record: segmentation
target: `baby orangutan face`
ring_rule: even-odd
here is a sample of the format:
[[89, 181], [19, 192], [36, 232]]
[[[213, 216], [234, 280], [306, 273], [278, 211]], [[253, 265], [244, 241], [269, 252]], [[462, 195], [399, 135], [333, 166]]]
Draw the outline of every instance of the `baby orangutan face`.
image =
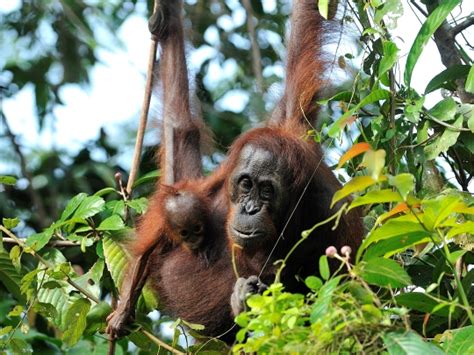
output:
[[193, 251], [197, 250], [203, 245], [205, 232], [205, 226], [207, 218], [207, 212], [205, 203], [198, 195], [191, 191], [181, 190], [166, 198], [164, 206], [167, 220], [169, 224], [169, 229], [170, 237], [177, 241], [181, 241], [185, 247]]

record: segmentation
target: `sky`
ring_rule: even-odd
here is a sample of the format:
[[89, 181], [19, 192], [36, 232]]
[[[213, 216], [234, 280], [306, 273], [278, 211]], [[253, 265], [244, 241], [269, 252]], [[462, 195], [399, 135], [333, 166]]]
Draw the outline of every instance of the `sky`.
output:
[[[21, 138], [23, 145], [32, 147], [39, 146], [46, 149], [50, 148], [54, 142], [58, 147], [74, 151], [78, 150], [88, 141], [98, 136], [100, 128], [104, 126], [113, 135], [120, 136], [120, 130], [127, 125], [134, 124], [133, 119], [138, 122], [138, 115], [142, 103], [149, 45], [149, 34], [146, 21], [143, 15], [144, 9], [137, 9], [138, 13], [129, 17], [118, 32], [119, 39], [124, 44], [121, 48], [99, 49], [97, 53], [101, 63], [92, 68], [90, 88], [86, 88], [75, 85], [70, 85], [63, 89], [60, 94], [65, 106], [58, 106], [55, 110], [54, 126], [50, 125], [39, 134], [36, 128], [37, 122], [34, 113], [34, 95], [31, 87], [26, 87], [11, 99], [4, 100], [3, 108], [13, 132]], [[412, 82], [419, 92], [423, 92], [426, 85], [433, 76], [444, 69], [434, 44], [430, 40], [415, 68]], [[405, 10], [395, 34], [394, 40], [401, 49], [402, 65], [416, 34], [419, 22], [405, 2]], [[206, 58], [212, 58], [216, 53], [212, 46], [215, 36], [210, 30], [205, 36], [210, 45], [189, 55], [189, 64], [196, 67]], [[242, 92], [233, 91], [218, 104], [223, 108], [229, 109], [237, 112], [243, 109], [248, 99]], [[207, 82], [214, 82], [227, 73], [234, 70], [232, 62], [228, 62], [224, 68], [212, 64]], [[221, 20], [220, 26], [224, 28], [245, 21], [245, 12], [235, 11], [234, 15]], [[0, 13], [10, 11], [20, 5], [20, 0], [1, 0], [0, 5]], [[474, 12], [474, 1], [464, 1], [462, 13], [467, 14]], [[428, 96], [426, 104], [429, 108], [440, 99], [439, 92]], [[264, 0], [265, 9], [271, 10], [274, 0]], [[466, 37], [474, 39], [474, 33], [471, 28]]]

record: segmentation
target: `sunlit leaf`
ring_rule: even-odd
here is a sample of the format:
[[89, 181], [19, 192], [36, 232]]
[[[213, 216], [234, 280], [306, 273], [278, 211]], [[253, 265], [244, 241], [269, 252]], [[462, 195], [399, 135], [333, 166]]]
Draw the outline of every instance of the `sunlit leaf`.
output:
[[394, 176], [390, 176], [389, 179], [389, 185], [394, 186], [402, 197], [404, 201], [406, 201], [409, 193], [413, 191], [415, 187], [415, 179], [413, 175], [408, 173], [405, 173]]
[[385, 160], [386, 154], [385, 150], [382, 149], [375, 151], [370, 150], [365, 153], [361, 165], [368, 169], [368, 173], [374, 180], [378, 180], [381, 173], [385, 165]]
[[400, 202], [401, 200], [400, 194], [390, 189], [384, 189], [382, 190], [378, 190], [370, 191], [364, 195], [356, 198], [352, 202], [349, 207], [349, 210], [356, 207], [363, 205], [372, 204], [385, 203], [396, 202]]
[[369, 144], [365, 142], [361, 142], [361, 143], [354, 144], [347, 152], [343, 154], [339, 161], [337, 168], [341, 168], [344, 164], [344, 163], [361, 154], [371, 149], [371, 147]]
[[0, 184], [7, 185], [15, 185], [17, 181], [16, 178], [12, 177], [13, 176], [8, 176], [0, 175]]
[[413, 70], [425, 46], [433, 34], [438, 29], [449, 14], [460, 2], [460, 0], [445, 0], [432, 12], [423, 24], [412, 45], [407, 58], [404, 77], [405, 85], [410, 87]]
[[368, 187], [374, 185], [378, 181], [369, 176], [357, 176], [344, 185], [342, 189], [338, 190], [334, 195], [331, 204], [331, 208], [336, 203], [346, 197], [355, 192], [364, 191]]

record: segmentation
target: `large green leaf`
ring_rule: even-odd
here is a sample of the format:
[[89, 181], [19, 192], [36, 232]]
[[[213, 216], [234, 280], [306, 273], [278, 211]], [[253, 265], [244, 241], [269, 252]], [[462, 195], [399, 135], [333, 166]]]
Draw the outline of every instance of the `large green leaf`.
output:
[[84, 199], [79, 205], [73, 214], [73, 218], [81, 218], [83, 219], [91, 217], [102, 211], [104, 208], [105, 201], [101, 197], [95, 196], [89, 196]]
[[396, 303], [401, 306], [404, 306], [412, 310], [418, 311], [424, 313], [436, 314], [436, 315], [444, 317], [448, 317], [450, 314], [450, 309], [448, 301], [441, 303], [430, 297], [426, 293], [422, 292], [411, 292], [407, 293], [400, 294], [395, 297]]
[[0, 281], [15, 298], [17, 300], [22, 303], [25, 301], [24, 296], [20, 293], [21, 274], [16, 270], [11, 261], [8, 253], [4, 251], [0, 251]]
[[380, 227], [374, 230], [363, 242], [357, 253], [357, 259], [359, 259], [365, 249], [370, 245], [376, 242], [396, 237], [401, 238], [405, 236], [413, 236], [413, 238], [422, 238], [429, 237], [430, 233], [424, 229], [420, 223], [407, 221], [396, 219], [392, 219]]
[[342, 189], [338, 190], [334, 195], [331, 204], [331, 208], [336, 203], [342, 199], [348, 196], [352, 193], [362, 191], [374, 184], [378, 182], [370, 176], [357, 176], [344, 185]]
[[367, 249], [362, 259], [366, 260], [370, 259], [374, 257], [381, 257], [379, 256], [389, 257], [397, 253], [402, 252], [419, 244], [425, 243], [430, 241], [430, 237], [424, 234], [420, 233], [415, 233], [411, 234], [407, 234], [402, 236], [397, 236], [389, 239], [383, 240], [371, 245]]
[[425, 95], [433, 91], [445, 86], [447, 83], [457, 79], [466, 77], [469, 72], [470, 67], [467, 65], [455, 65], [448, 68], [435, 76], [428, 84], [425, 90]]
[[413, 70], [425, 46], [433, 34], [438, 29], [449, 14], [460, 2], [460, 0], [443, 0], [440, 4], [430, 15], [423, 24], [413, 43], [408, 55], [405, 70], [404, 77], [405, 85], [410, 87]]
[[432, 344], [426, 342], [417, 334], [413, 331], [407, 331], [401, 330], [399, 331], [389, 332], [385, 333], [382, 337], [385, 344], [390, 355], [409, 355], [428, 354], [432, 355], [443, 354], [443, 352], [439, 348]]
[[448, 330], [447, 332], [451, 333], [447, 341], [443, 344], [443, 348], [446, 354], [451, 355], [455, 355], [474, 354], [474, 326], [471, 325], [460, 329]]
[[378, 190], [370, 191], [364, 195], [356, 198], [350, 205], [349, 210], [356, 207], [363, 205], [372, 204], [386, 203], [393, 202], [399, 202], [402, 200], [399, 193], [395, 192], [390, 189], [384, 189]]
[[123, 281], [128, 263], [128, 259], [123, 247], [119, 241], [115, 238], [106, 235], [103, 239], [104, 254], [107, 267], [117, 288], [120, 289]]
[[372, 258], [362, 264], [361, 275], [364, 280], [369, 284], [384, 287], [398, 288], [407, 286], [411, 284], [411, 280], [410, 277], [402, 267], [396, 262], [394, 260], [382, 258]]
[[68, 309], [66, 314], [65, 321], [66, 327], [63, 336], [63, 340], [69, 347], [77, 343], [81, 337], [85, 329], [87, 324], [87, 320], [86, 318], [91, 306], [91, 304], [89, 300], [85, 298], [80, 298], [75, 301]]
[[102, 221], [100, 224], [97, 228], [97, 230], [102, 231], [115, 231], [120, 230], [125, 228], [125, 225], [122, 219], [119, 215], [115, 214], [111, 216]]

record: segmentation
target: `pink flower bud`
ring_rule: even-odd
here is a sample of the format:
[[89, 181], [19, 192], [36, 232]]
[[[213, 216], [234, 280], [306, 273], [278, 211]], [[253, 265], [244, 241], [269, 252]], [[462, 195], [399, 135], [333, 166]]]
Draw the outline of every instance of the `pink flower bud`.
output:
[[326, 249], [325, 253], [327, 257], [331, 258], [335, 257], [336, 253], [337, 255], [337, 250], [334, 246], [330, 246]]

